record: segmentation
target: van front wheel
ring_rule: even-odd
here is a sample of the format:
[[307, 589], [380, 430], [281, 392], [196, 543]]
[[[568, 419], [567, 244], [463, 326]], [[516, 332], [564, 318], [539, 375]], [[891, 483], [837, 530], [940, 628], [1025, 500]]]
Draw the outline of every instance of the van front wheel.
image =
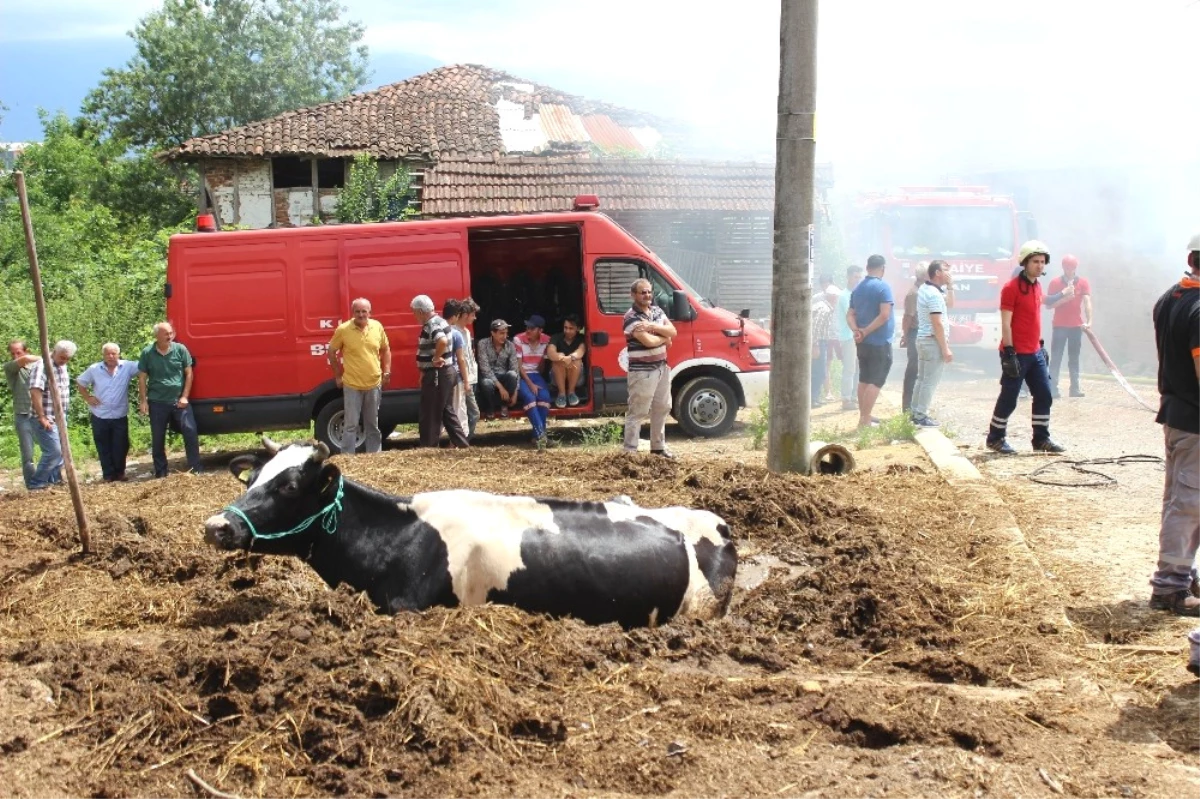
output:
[[[340, 397], [329, 402], [321, 408], [316, 418], [314, 432], [316, 438], [326, 444], [332, 453], [341, 453], [344, 413], [343, 401]], [[356, 452], [365, 452], [365, 434], [360, 424], [356, 438]]]
[[689, 435], [695, 437], [718, 437], [728, 433], [735, 420], [738, 406], [736, 396], [732, 387], [724, 381], [713, 377], [700, 377], [687, 382], [675, 396], [673, 411], [682, 429]]

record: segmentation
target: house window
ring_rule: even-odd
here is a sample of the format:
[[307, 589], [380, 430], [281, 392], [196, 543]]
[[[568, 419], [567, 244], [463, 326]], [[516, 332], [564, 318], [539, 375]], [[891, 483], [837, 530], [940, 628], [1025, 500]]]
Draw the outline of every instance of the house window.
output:
[[[305, 188], [311, 189], [313, 184], [312, 171], [312, 159], [295, 157], [277, 157], [272, 159], [273, 177], [273, 188], [278, 189]], [[331, 159], [317, 159], [317, 172], [318, 188], [328, 189], [345, 187], [345, 167], [343, 159], [335, 158]]]

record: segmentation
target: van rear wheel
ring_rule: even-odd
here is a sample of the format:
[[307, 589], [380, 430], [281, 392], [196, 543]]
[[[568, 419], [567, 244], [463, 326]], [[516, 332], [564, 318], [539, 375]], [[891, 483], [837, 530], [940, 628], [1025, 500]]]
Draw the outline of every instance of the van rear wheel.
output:
[[[344, 409], [343, 400], [339, 397], [329, 402], [320, 409], [315, 421], [314, 432], [317, 439], [325, 443], [332, 453], [340, 453], [341, 449], [344, 417]], [[360, 424], [356, 437], [356, 452], [365, 452], [365, 434]]]
[[713, 377], [700, 377], [687, 382], [676, 395], [673, 411], [682, 429], [689, 435], [695, 437], [718, 437], [727, 433], [734, 423], [738, 407], [736, 395], [732, 387], [724, 381]]

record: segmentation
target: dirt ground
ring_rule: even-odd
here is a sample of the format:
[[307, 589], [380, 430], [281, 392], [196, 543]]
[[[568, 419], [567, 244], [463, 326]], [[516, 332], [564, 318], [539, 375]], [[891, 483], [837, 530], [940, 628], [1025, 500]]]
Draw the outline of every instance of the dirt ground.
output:
[[[1184, 621], [1142, 611], [1149, 539], [1119, 563], [1107, 556], [1154, 527], [1156, 467], [1124, 466], [1117, 489], [1058, 488], [1032, 483], [1026, 476], [1046, 458], [990, 462], [966, 430], [995, 386], [968, 376], [946, 392], [962, 418], [959, 436], [1023, 527], [1030, 547], [1018, 543], [997, 516], [946, 485], [914, 444], [858, 452], [861, 470], [844, 478], [770, 475], [741, 435], [714, 442], [676, 442], [677, 462], [572, 446], [539, 453], [501, 436], [465, 453], [411, 450], [402, 443], [377, 456], [338, 459], [347, 476], [398, 494], [452, 486], [593, 500], [625, 493], [643, 505], [683, 504], [710, 509], [730, 522], [743, 562], [730, 616], [627, 632], [489, 607], [381, 617], [358, 594], [328, 588], [300, 561], [219, 553], [203, 546], [201, 521], [237, 495], [241, 486], [219, 466], [234, 453], [213, 456], [210, 474], [85, 488], [95, 554], [80, 557], [67, 494], [0, 495], [0, 783], [10, 796], [206, 796], [187, 774], [237, 796], [647, 796], [1186, 796], [1200, 789], [1197, 683], [1182, 669]], [[1112, 416], [1102, 392], [1088, 389], [1094, 417]], [[822, 408], [815, 423], [837, 425], [840, 412]], [[1113, 542], [1092, 562], [1087, 553], [1105, 537]], [[1125, 473], [1147, 473], [1135, 491]]]

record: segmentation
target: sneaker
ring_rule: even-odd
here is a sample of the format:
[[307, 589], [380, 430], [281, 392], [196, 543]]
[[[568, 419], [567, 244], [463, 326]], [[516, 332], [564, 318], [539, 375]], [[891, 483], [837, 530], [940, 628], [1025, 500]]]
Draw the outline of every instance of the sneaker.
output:
[[534, 443], [536, 448], [540, 451], [546, 449], [548, 444], [547, 436], [544, 432], [543, 434], [534, 438]]
[[997, 441], [989, 441], [985, 444], [989, 450], [1005, 455], [1015, 454], [1015, 450], [1009, 445], [1006, 439], [1001, 439]]
[[650, 452], [653, 455], [659, 456], [668, 459], [674, 460], [675, 458], [674, 454], [667, 449], [651, 449]]
[[508, 406], [503, 406], [500, 411], [500, 416], [503, 418], [508, 418], [510, 414]]
[[928, 416], [924, 416], [914, 422], [917, 426], [925, 428], [936, 428], [940, 427], [940, 423]]
[[565, 408], [567, 405], [567, 401], [566, 396], [560, 395], [555, 398], [554, 402], [555, 408]]
[[848, 400], [842, 400], [842, 411], [858, 410], [858, 405], [856, 401]]
[[1171, 612], [1178, 616], [1200, 617], [1200, 599], [1191, 595], [1188, 589], [1182, 589], [1177, 591], [1163, 594], [1159, 593], [1153, 593], [1148, 603], [1151, 609], [1167, 611]]
[[1039, 442], [1033, 442], [1032, 447], [1033, 450], [1052, 454], [1060, 454], [1066, 451], [1064, 447], [1055, 443], [1049, 438]]
[[567, 402], [568, 406], [574, 407], [580, 405], [580, 399], [576, 393], [570, 393], [567, 398]]
[[1069, 393], [1069, 396], [1073, 398], [1081, 398], [1086, 397], [1084, 393], [1081, 389], [1077, 388], [1072, 388]]

